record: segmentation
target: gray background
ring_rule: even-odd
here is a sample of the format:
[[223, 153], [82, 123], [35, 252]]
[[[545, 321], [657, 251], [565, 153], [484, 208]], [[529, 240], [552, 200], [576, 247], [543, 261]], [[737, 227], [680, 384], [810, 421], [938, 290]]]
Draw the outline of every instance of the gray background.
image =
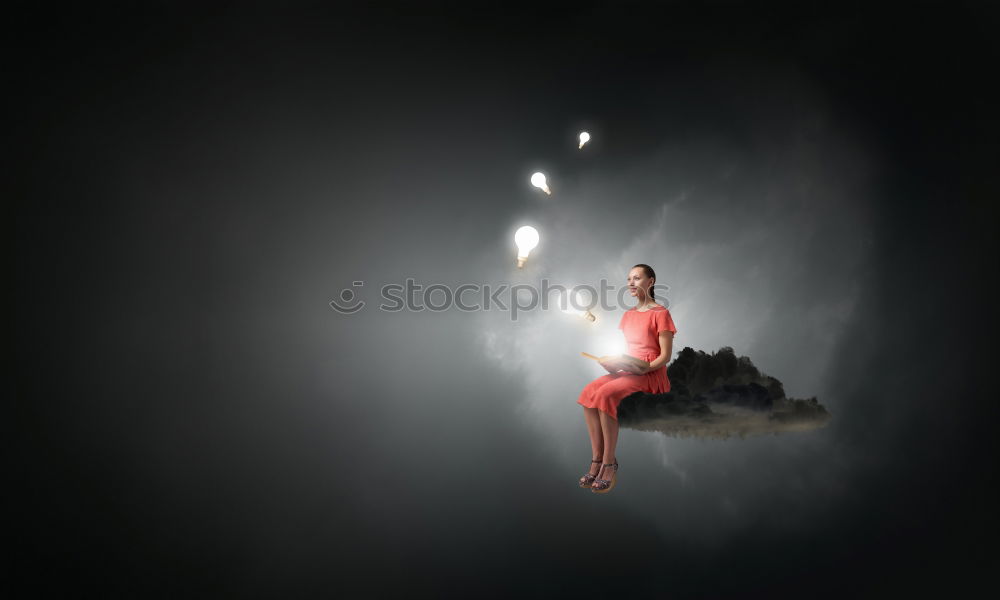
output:
[[[18, 15], [14, 188], [16, 497], [29, 511], [16, 537], [16, 573], [42, 585], [112, 593], [281, 595], [346, 591], [357, 597], [406, 592], [549, 595], [590, 590], [689, 596], [877, 593], [971, 586], [996, 564], [992, 386], [995, 256], [995, 113], [983, 79], [997, 47], [985, 39], [996, 18], [980, 6], [872, 12], [845, 8], [791, 12], [729, 4], [702, 6], [599, 3], [476, 10], [448, 4], [373, 8], [177, 7]], [[379, 311], [379, 287], [412, 278], [421, 284], [622, 284], [631, 264], [653, 265], [679, 330], [674, 349], [734, 347], [797, 397], [816, 396], [835, 416], [827, 428], [812, 433], [714, 441], [621, 430], [619, 486], [601, 497], [575, 487], [591, 455], [576, 395], [601, 369], [578, 355], [612, 348], [621, 311], [598, 311], [595, 325], [555, 312]], [[514, 268], [513, 230], [528, 222], [543, 238], [523, 271]], [[340, 315], [327, 304], [358, 280], [365, 309]], [[551, 198], [527, 185], [533, 170], [548, 173]], [[581, 128], [595, 136], [584, 152], [575, 147]]]

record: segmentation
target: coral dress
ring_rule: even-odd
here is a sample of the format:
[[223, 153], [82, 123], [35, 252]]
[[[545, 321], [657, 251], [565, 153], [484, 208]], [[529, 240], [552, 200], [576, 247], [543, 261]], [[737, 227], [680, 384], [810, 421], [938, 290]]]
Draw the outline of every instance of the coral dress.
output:
[[[650, 393], [666, 393], [671, 389], [665, 365], [658, 369], [641, 375], [622, 372], [605, 375], [594, 380], [584, 387], [577, 402], [585, 407], [599, 409], [617, 420], [617, 408], [622, 399], [638, 391]], [[618, 327], [622, 329], [628, 345], [628, 355], [650, 362], [656, 359], [661, 354], [657, 335], [662, 331], [677, 332], [669, 310], [661, 306], [657, 306], [641, 313], [634, 308], [624, 313]]]

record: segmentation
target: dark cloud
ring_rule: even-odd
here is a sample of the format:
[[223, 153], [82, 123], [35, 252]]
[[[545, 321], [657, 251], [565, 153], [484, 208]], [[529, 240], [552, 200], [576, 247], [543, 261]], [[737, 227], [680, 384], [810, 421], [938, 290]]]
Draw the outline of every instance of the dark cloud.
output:
[[731, 346], [710, 354], [685, 347], [667, 369], [672, 391], [665, 394], [636, 393], [624, 399], [619, 407], [620, 424], [627, 428], [645, 431], [659, 431], [669, 436], [715, 438], [807, 431], [825, 426], [832, 416], [816, 398], [800, 399], [786, 397], [781, 381], [759, 371], [747, 356], [736, 356]]

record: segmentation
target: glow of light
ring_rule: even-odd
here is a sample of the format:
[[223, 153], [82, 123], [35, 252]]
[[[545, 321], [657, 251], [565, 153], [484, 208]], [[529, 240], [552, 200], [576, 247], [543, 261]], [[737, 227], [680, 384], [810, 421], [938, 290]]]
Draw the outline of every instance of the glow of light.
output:
[[583, 304], [581, 293], [578, 289], [575, 294], [575, 303], [569, 302], [567, 298], [567, 307], [561, 310], [565, 313], [578, 316], [592, 322], [596, 322], [596, 316], [589, 310], [583, 310], [575, 308], [574, 304], [578, 306]]
[[584, 131], [579, 134], [579, 148], [582, 149], [585, 144], [591, 139], [590, 133]]
[[535, 172], [531, 177], [531, 183], [532, 185], [541, 189], [547, 194], [551, 195], [551, 191], [547, 185], [546, 178], [544, 174], [540, 172]]
[[616, 330], [614, 333], [607, 332], [600, 335], [594, 340], [594, 354], [603, 355], [618, 355], [626, 353], [628, 348], [623, 336], [620, 331]]
[[530, 251], [536, 247], [539, 241], [539, 234], [537, 230], [530, 226], [522, 226], [516, 232], [514, 238], [515, 243], [518, 249], [517, 260], [517, 264], [518, 268], [522, 268], [526, 261]]

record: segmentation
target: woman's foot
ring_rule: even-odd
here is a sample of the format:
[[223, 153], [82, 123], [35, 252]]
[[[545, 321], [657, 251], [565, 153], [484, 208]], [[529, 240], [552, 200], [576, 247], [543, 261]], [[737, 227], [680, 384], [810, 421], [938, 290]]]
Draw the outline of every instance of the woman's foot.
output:
[[612, 464], [604, 463], [599, 475], [594, 481], [591, 487], [594, 493], [607, 493], [613, 488], [616, 482], [616, 473], [618, 469], [618, 464], [616, 459]]
[[592, 483], [594, 482], [599, 472], [601, 465], [601, 460], [597, 459], [591, 461], [591, 467], [589, 472], [580, 479], [579, 484], [580, 488], [590, 488]]

